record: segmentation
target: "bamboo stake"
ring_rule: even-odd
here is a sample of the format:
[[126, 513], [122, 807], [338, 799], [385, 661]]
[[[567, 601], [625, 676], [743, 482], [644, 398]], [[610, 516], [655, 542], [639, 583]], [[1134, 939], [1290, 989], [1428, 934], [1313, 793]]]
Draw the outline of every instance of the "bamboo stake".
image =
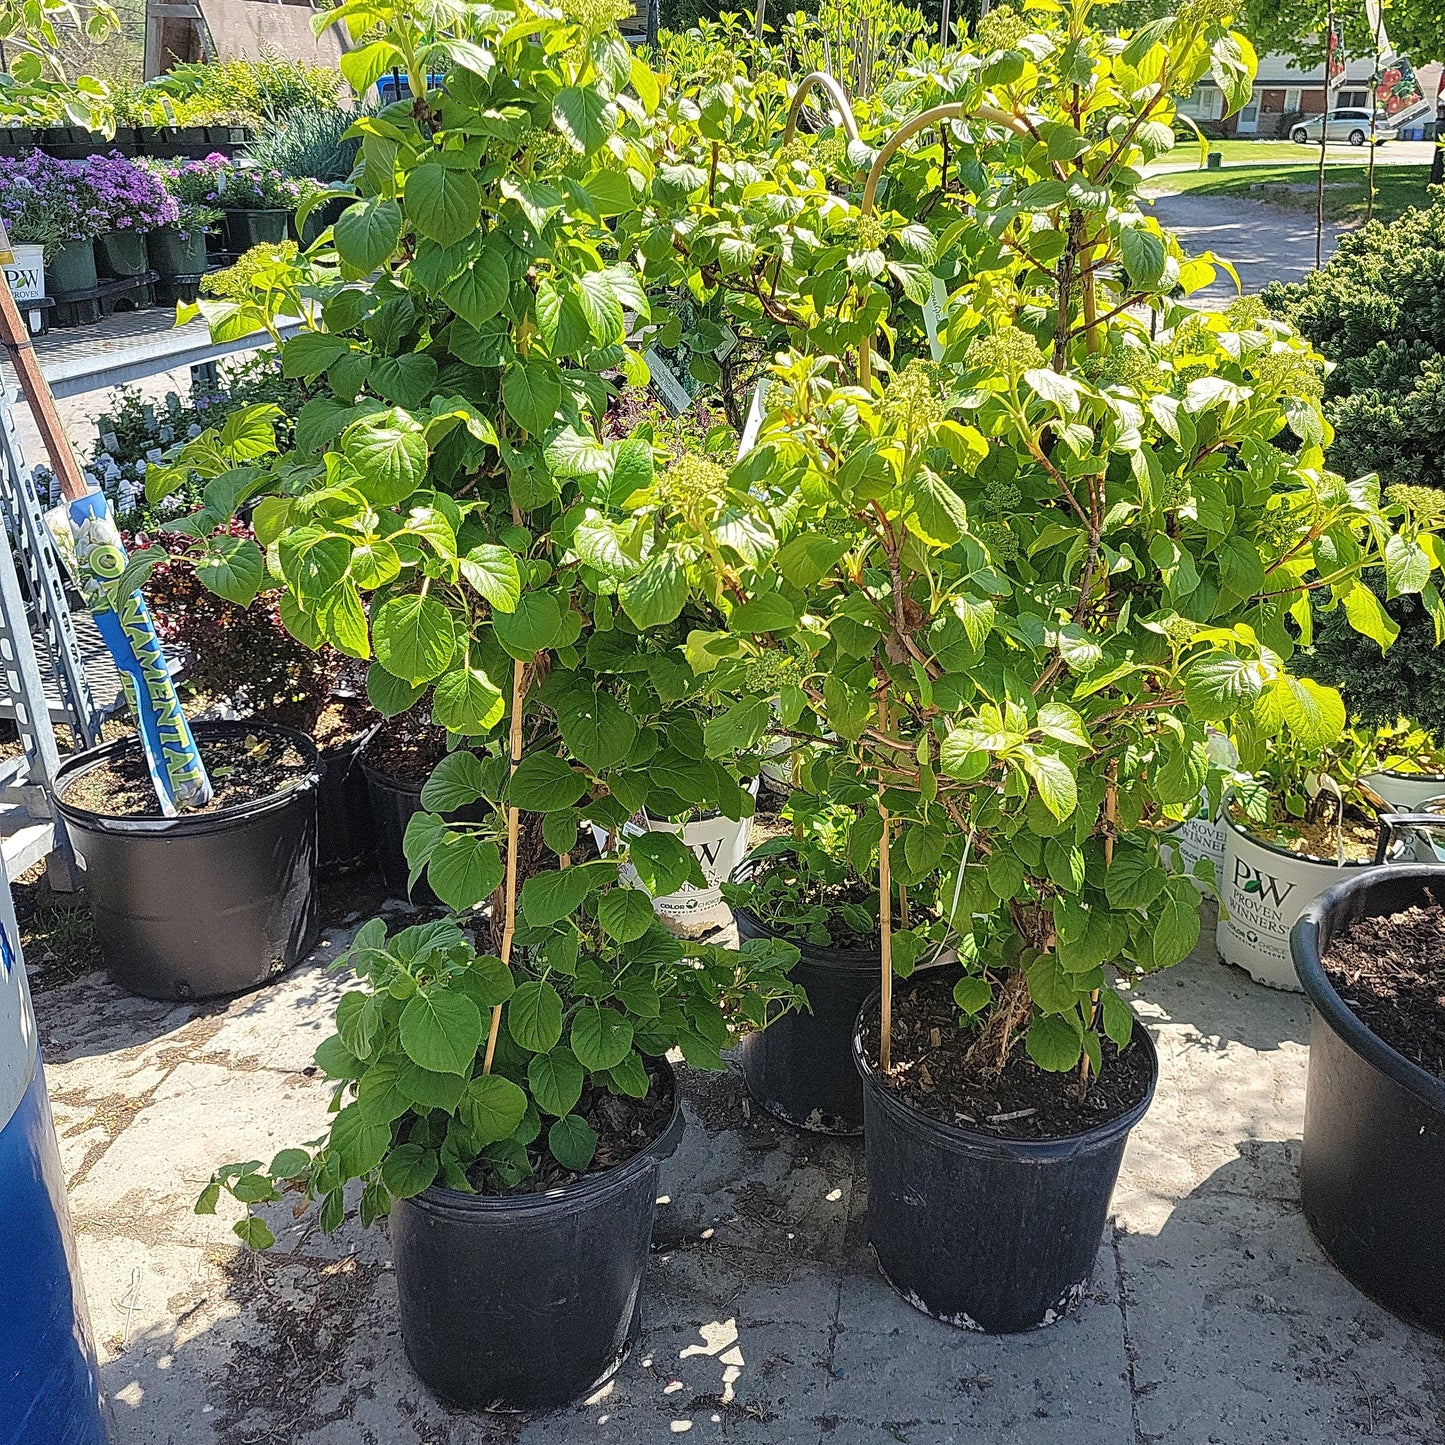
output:
[[[886, 1074], [891, 1066], [892, 990], [892, 895], [890, 857], [890, 820], [888, 811], [883, 802], [883, 784], [880, 778], [877, 791], [879, 812], [882, 824], [879, 847], [881, 963], [880, 1026], [880, 1071]], [[879, 700], [880, 728], [886, 733], [889, 726], [888, 694], [886, 688]]]
[[[515, 930], [516, 914], [518, 858], [519, 809], [509, 801], [507, 809], [507, 847], [504, 928], [500, 950], [502, 963], [509, 966]], [[509, 782], [519, 766], [523, 743], [523, 704], [525, 689], [525, 664], [518, 659], [514, 664], [512, 699], [512, 715], [509, 746]], [[492, 1010], [482, 1073], [490, 1074], [500, 1027], [502, 1005], [495, 1005]]]
[[[1106, 869], [1112, 865], [1114, 849], [1114, 829], [1117, 813], [1117, 760], [1111, 760], [1108, 769], [1108, 783], [1106, 787], [1104, 807], [1106, 826], [1104, 845]], [[1086, 1088], [1089, 1074], [1089, 1061], [1087, 1051], [1080, 1061], [1080, 1093]], [[1099, 990], [1094, 990], [1091, 995], [1091, 1021], [1099, 1006]]]

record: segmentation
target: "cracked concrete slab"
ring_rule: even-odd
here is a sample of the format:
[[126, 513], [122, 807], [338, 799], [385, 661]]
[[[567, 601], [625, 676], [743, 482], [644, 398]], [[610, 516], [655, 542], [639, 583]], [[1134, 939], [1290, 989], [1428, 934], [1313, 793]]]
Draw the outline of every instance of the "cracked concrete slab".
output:
[[1162, 1073], [1154, 1106], [1131, 1138], [1093, 1284], [1080, 1312], [1045, 1332], [998, 1339], [952, 1330], [910, 1309], [879, 1279], [866, 1246], [866, 1188], [860, 1143], [796, 1133], [751, 1107], [738, 1078], [679, 1071], [689, 1129], [663, 1173], [641, 1340], [617, 1376], [591, 1400], [538, 1419], [460, 1414], [434, 1399], [408, 1369], [401, 1340], [386, 1234], [349, 1221], [332, 1236], [272, 1205], [279, 1247], [262, 1258], [237, 1248], [227, 1217], [198, 1219], [189, 1208], [214, 1165], [314, 1138], [324, 1128], [329, 1087], [306, 1071], [342, 984], [326, 967], [345, 934], [269, 989], [220, 1005], [169, 1005], [129, 999], [94, 973], [40, 992], [36, 1001], [84, 1275], [114, 1419], [113, 1445], [641, 1445], [678, 1439], [763, 1445], [1327, 1445], [1358, 1439], [1412, 1445], [1445, 1439], [1445, 1344], [1404, 1327], [1359, 1295], [1318, 1254], [1298, 1213], [1297, 1180], [1308, 1036], [1303, 998], [1268, 991], [1216, 960], [1209, 918], [1197, 956], [1147, 983], [1136, 1006], [1158, 1043]]

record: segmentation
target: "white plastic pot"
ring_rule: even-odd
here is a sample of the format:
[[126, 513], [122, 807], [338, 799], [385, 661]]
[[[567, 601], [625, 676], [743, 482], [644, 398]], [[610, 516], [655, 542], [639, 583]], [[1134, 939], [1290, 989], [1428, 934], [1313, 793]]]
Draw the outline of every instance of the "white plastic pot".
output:
[[26, 303], [41, 300], [45, 295], [44, 247], [39, 245], [17, 243], [11, 246], [13, 260], [3, 264], [4, 279], [20, 311], [27, 316], [27, 325], [32, 332], [38, 332], [42, 324], [42, 311], [27, 308]]
[[765, 760], [761, 765], [760, 774], [762, 781], [775, 792], [787, 794], [793, 790], [794, 783], [792, 762], [793, 744], [791, 740], [778, 734], [769, 734], [763, 739], [760, 750]]
[[1399, 812], [1417, 812], [1428, 801], [1445, 795], [1445, 774], [1411, 774], [1395, 771], [1382, 771], [1364, 775], [1361, 781]]
[[1191, 880], [1201, 894], [1212, 896], [1209, 886], [1202, 878], [1192, 876], [1195, 863], [1203, 857], [1212, 860], [1216, 884], [1222, 888], [1224, 877], [1226, 841], [1225, 836], [1225, 825], [1222, 812], [1211, 821], [1206, 804], [1197, 815], [1177, 825], [1168, 831], [1166, 844], [1177, 851], [1184, 868], [1191, 874]]
[[1220, 876], [1222, 904], [1216, 936], [1217, 947], [1225, 961], [1245, 969], [1257, 981], [1273, 988], [1300, 991], [1289, 949], [1289, 932], [1305, 907], [1328, 888], [1350, 875], [1377, 866], [1372, 862], [1339, 863], [1288, 852], [1253, 837], [1231, 819], [1225, 819], [1225, 860]]
[[[624, 838], [636, 837], [645, 831], [679, 834], [698, 861], [707, 885], [701, 889], [688, 885], [676, 893], [653, 899], [653, 910], [679, 933], [692, 937], [732, 923], [732, 912], [722, 898], [721, 887], [747, 853], [751, 819], [734, 821], [719, 814], [680, 823], [638, 815], [622, 827]], [[622, 881], [632, 886], [642, 886], [634, 870], [625, 864], [620, 871]], [[607, 831], [593, 824], [593, 834], [599, 850], [606, 850]], [[746, 785], [755, 798], [759, 787], [756, 778]]]

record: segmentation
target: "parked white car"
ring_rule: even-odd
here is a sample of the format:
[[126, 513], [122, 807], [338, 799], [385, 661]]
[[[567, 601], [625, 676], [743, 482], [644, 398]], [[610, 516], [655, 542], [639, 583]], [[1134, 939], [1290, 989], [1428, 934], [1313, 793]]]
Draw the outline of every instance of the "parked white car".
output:
[[[1328, 119], [1327, 140], [1332, 141], [1347, 141], [1354, 146], [1364, 146], [1370, 139], [1370, 111], [1366, 109], [1339, 109], [1330, 113]], [[1325, 116], [1316, 116], [1292, 126], [1289, 138], [1298, 144], [1318, 143]], [[1382, 143], [1397, 136], [1397, 126], [1382, 112], [1377, 112], [1375, 122], [1375, 141]]]

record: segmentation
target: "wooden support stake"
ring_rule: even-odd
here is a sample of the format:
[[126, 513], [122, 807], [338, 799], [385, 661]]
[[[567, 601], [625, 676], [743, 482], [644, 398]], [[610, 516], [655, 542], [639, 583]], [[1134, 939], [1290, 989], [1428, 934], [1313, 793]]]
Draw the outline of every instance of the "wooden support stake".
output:
[[[880, 1071], [886, 1074], [891, 1068], [892, 990], [892, 893], [890, 859], [890, 820], [888, 811], [883, 803], [883, 785], [881, 779], [878, 785], [879, 813], [883, 825], [879, 845], [881, 968], [880, 1023]], [[889, 728], [888, 698], [886, 689], [879, 701], [880, 728], [886, 735]]]
[[[504, 929], [500, 949], [502, 963], [509, 966], [515, 930], [517, 892], [519, 809], [509, 801], [507, 808], [507, 856], [506, 860]], [[523, 706], [525, 691], [525, 664], [514, 660], [512, 707], [509, 749], [509, 783], [519, 764], [523, 745]], [[502, 1005], [495, 1005], [492, 1010], [482, 1073], [490, 1074], [500, 1027]]]
[[[1114, 831], [1117, 814], [1117, 760], [1110, 760], [1104, 806], [1106, 825], [1104, 844], [1106, 869], [1112, 865], [1114, 850]], [[1086, 1052], [1080, 1062], [1080, 1094], [1087, 1086], [1089, 1071], [1089, 1058]], [[1091, 995], [1091, 1022], [1097, 1014], [1099, 1003], [1099, 990], [1094, 990]]]
[[[0, 342], [14, 369], [64, 496], [69, 502], [81, 498], [89, 491], [61, 422], [53, 394], [44, 376], [30, 339], [29, 332], [0, 270]], [[5, 248], [4, 240], [0, 240], [0, 250]]]

